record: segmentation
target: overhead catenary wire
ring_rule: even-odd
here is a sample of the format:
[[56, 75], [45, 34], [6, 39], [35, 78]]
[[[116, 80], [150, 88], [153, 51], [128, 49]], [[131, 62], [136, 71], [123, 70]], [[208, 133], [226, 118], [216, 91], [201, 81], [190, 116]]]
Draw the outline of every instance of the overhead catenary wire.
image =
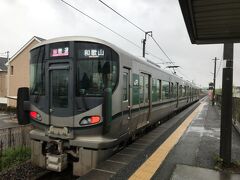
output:
[[98, 1], [100, 2], [107, 7], [113, 11], [124, 19], [137, 28], [144, 33], [147, 32], [141, 28], [131, 21], [125, 17], [115, 10], [110, 6], [101, 0]]
[[[124, 16], [114, 9], [112, 7], [101, 0], [98, 1], [100, 2], [108, 8], [124, 19], [131, 24], [144, 33], [145, 33], [147, 32], [140, 27], [134, 23]], [[161, 51], [167, 58], [171, 64], [175, 64], [174, 63], [166, 53], [160, 45], [152, 35], [146, 34], [151, 37]]]
[[[79, 9], [73, 5], [69, 3], [64, 0], [59, 0], [61, 1], [66, 5], [75, 10], [83, 15], [87, 17], [98, 24], [107, 29], [118, 36], [127, 41], [138, 48], [141, 49], [141, 47], [132, 41], [123, 36], [109, 27], [105, 25], [99, 21], [95, 19]], [[158, 42], [154, 39], [153, 39], [154, 41], [160, 49], [164, 54], [170, 61], [173, 65], [173, 62], [161, 47]], [[160, 58], [157, 56], [151, 53], [147, 52], [147, 53], [153, 57], [157, 58], [158, 59], [163, 62], [167, 62], [165, 61], [163, 61], [162, 58]]]
[[165, 52], [163, 49], [152, 35], [151, 37], [153, 40], [157, 45], [162, 52], [168, 59], [173, 65], [174, 63], [170, 58]]
[[[123, 36], [117, 32], [113, 30], [107, 26], [95, 19], [82, 11], [73, 5], [63, 0], [61, 0], [63, 3], [75, 10], [87, 17], [103, 27], [107, 29], [118, 36], [127, 41], [136, 47], [140, 49], [142, 49], [142, 47], [141, 47], [132, 41]], [[147, 52], [148, 54], [157, 59], [163, 62], [165, 61], [161, 60], [163, 59], [149, 52]]]
[[63, 0], [59, 0], [61, 1], [68, 6], [82, 14], [98, 24], [107, 29], [118, 36], [127, 41], [133, 45], [141, 49], [141, 47], [132, 41], [126, 38], [120, 34], [110, 28], [97, 20], [93, 18], [76, 7], [71, 4], [70, 4], [67, 2]]

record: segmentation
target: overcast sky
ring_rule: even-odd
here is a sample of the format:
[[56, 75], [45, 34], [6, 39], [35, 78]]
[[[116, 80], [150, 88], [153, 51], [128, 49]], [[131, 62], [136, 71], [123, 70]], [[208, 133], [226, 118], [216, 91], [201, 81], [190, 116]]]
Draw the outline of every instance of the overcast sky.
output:
[[[141, 56], [142, 51], [125, 40], [107, 30], [81, 14], [67, 6], [59, 0], [0, 0], [0, 15], [1, 19], [0, 34], [0, 54], [6, 51], [10, 51], [10, 57], [17, 51], [29, 40], [34, 36], [38, 36], [47, 39], [62, 36], [70, 36], [74, 35], [87, 36], [92, 36], [106, 40], [137, 56]], [[222, 60], [223, 50], [223, 45], [192, 45], [189, 38], [181, 12], [178, 0], [102, 0], [146, 31], [153, 31], [153, 35], [168, 55], [177, 65], [181, 66], [177, 74], [186, 79], [193, 81], [198, 85], [206, 87], [213, 78], [213, 58], [217, 57]], [[141, 41], [144, 37], [144, 33], [140, 31], [112, 12], [97, 0], [65, 0], [68, 2], [125, 37], [142, 47]], [[234, 85], [240, 86], [240, 79], [237, 75], [240, 69], [240, 55], [239, 50], [240, 46], [236, 44], [234, 54]], [[158, 48], [151, 39], [147, 39], [147, 51], [159, 57], [164, 61], [168, 61], [164, 55]], [[218, 60], [217, 69], [218, 73], [216, 86], [221, 87], [222, 69], [225, 63]], [[161, 63], [161, 61], [150, 56], [146, 56], [153, 61]]]

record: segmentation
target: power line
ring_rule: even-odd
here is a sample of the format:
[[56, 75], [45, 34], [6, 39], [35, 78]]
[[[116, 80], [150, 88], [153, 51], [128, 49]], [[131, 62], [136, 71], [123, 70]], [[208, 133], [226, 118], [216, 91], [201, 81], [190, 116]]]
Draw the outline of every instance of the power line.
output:
[[144, 33], [147, 32], [145, 31], [141, 28], [131, 21], [129, 20], [125, 17], [119, 13], [111, 7], [101, 0], [98, 1], [100, 2], [107, 7], [117, 14], [123, 18], [131, 24], [137, 28]]
[[68, 6], [82, 14], [92, 20], [97, 23], [103, 27], [107, 29], [113, 33], [117, 35], [123, 39], [127, 41], [133, 45], [141, 49], [141, 47], [132, 41], [126, 38], [120, 34], [110, 28], [97, 20], [88, 15], [74, 6], [63, 0], [60, 0]]
[[174, 63], [170, 58], [165, 52], [159, 44], [152, 35], [151, 37], [153, 40], [157, 45], [162, 52], [168, 59], [173, 65]]
[[[100, 2], [108, 8], [114, 12], [118, 15], [120, 16], [131, 24], [144, 33], [145, 33], [147, 32], [134, 23], [121, 14], [115, 10], [110, 6], [101, 0], [98, 1]], [[167, 58], [172, 64], [174, 64], [173, 62], [163, 49], [160, 45], [152, 35], [146, 34], [151, 37], [158, 47]]]
[[[85, 16], [89, 18], [100, 25], [107, 29], [113, 33], [127, 41], [133, 45], [140, 49], [142, 49], [141, 47], [132, 41], [131, 41], [115, 31], [105, 25], [97, 20], [88, 15], [74, 6], [63, 0], [60, 0], [64, 3], [73, 9], [77, 11]], [[160, 58], [157, 56], [149, 52], [146, 52], [153, 57], [156, 57], [154, 58], [161, 60], [159, 61], [165, 62], [161, 59], [163, 58]]]

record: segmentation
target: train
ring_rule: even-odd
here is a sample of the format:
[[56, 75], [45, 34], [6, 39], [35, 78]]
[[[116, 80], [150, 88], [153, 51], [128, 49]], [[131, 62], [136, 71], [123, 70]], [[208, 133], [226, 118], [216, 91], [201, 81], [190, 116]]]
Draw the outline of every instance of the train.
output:
[[148, 127], [160, 122], [161, 119], [199, 100], [200, 89], [194, 84], [164, 70], [157, 64], [152, 61], [134, 55], [119, 48], [113, 44], [97, 38], [80, 36], [71, 36], [69, 37], [63, 37], [46, 40], [34, 46], [30, 51], [30, 88], [19, 88], [18, 95], [17, 108], [19, 123], [24, 124], [31, 123], [34, 128], [30, 131], [31, 149], [31, 162], [35, 165], [53, 171], [61, 172], [71, 164], [73, 168], [73, 175], [79, 176], [83, 176], [96, 166], [100, 162], [106, 159], [125, 145], [130, 139], [134, 139], [139, 132]]

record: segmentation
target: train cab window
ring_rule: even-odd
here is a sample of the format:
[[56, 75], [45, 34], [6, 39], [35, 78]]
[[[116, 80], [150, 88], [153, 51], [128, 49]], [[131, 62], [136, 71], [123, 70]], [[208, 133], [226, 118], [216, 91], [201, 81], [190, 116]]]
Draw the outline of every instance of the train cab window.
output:
[[128, 91], [129, 93], [128, 88], [128, 74], [124, 72], [123, 75], [123, 90], [122, 88], [123, 92], [123, 101], [128, 101]]
[[46, 47], [42, 46], [41, 47], [34, 49], [30, 52], [30, 90], [30, 94], [33, 95], [44, 95], [45, 93], [45, 64], [44, 62], [45, 48]]
[[163, 100], [168, 99], [169, 99], [170, 87], [170, 83], [166, 81], [162, 81], [162, 98]]
[[105, 88], [110, 87], [114, 90], [117, 84], [119, 71], [118, 60], [119, 62], [119, 56], [115, 51], [108, 47], [104, 45], [95, 43], [78, 42], [76, 43], [77, 63], [77, 89], [76, 96], [102, 96]]
[[55, 71], [51, 71], [51, 89], [52, 97], [51, 101], [52, 107], [67, 108], [68, 106], [68, 85], [69, 81], [68, 72], [69, 74], [68, 70], [53, 70]]

